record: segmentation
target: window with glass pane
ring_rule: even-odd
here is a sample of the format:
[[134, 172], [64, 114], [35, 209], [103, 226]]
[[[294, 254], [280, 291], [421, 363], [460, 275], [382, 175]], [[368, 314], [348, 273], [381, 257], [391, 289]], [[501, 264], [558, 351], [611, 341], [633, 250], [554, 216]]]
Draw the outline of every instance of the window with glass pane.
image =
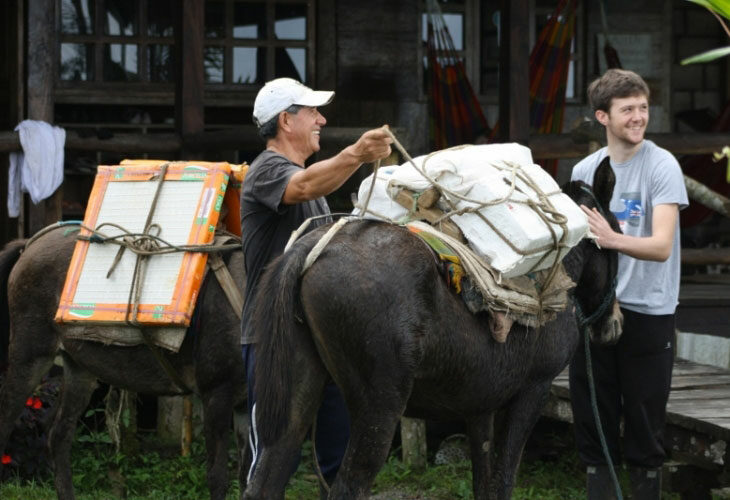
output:
[[105, 34], [115, 36], [131, 36], [135, 34], [136, 28], [137, 0], [105, 0]]
[[60, 13], [60, 24], [58, 77], [60, 81], [116, 82], [170, 82], [174, 80], [175, 11], [179, 8], [179, 0], [56, 0]]
[[147, 8], [147, 26], [149, 36], [158, 37], [172, 37], [174, 33], [174, 14], [177, 3], [173, 0], [156, 0], [148, 1]]
[[314, 11], [314, 2], [306, 0], [205, 0], [205, 32], [209, 44], [206, 50], [206, 81], [212, 83], [251, 85], [260, 85], [270, 78], [288, 76], [305, 82], [313, 76], [309, 74], [312, 63], [313, 41], [308, 33], [311, 29], [311, 17]]
[[103, 69], [103, 77], [104, 81], [135, 81], [139, 80], [137, 51], [137, 46], [130, 44], [108, 44], [104, 46]]
[[204, 61], [205, 81], [211, 83], [222, 83], [224, 80], [224, 47], [206, 47], [204, 51]]
[[274, 26], [276, 38], [282, 40], [306, 40], [307, 16], [307, 5], [297, 5], [281, 4], [275, 6], [275, 21]]
[[205, 36], [209, 38], [224, 38], [226, 35], [226, 6], [223, 1], [213, 0], [206, 0], [205, 4], [204, 13]]
[[61, 14], [61, 33], [65, 34], [80, 35], [88, 35], [94, 33], [94, 27], [93, 22], [95, 15], [95, 7], [94, 0], [61, 0], [60, 10]]
[[300, 48], [276, 48], [275, 59], [275, 73], [277, 77], [289, 77], [303, 82], [307, 82], [306, 73], [306, 49]]
[[263, 79], [261, 73], [257, 70], [265, 64], [265, 49], [256, 47], [233, 47], [233, 83], [252, 84], [263, 83]]
[[153, 82], [170, 82], [174, 81], [174, 50], [172, 45], [149, 45], [147, 61], [148, 67], [149, 80]]
[[259, 2], [255, 3], [251, 2], [240, 2], [234, 4], [234, 13], [233, 38], [252, 39], [265, 39], [267, 35], [266, 30], [266, 14], [265, 5]]
[[94, 79], [94, 69], [93, 44], [83, 44], [61, 43], [61, 60], [59, 70], [61, 80], [70, 81], [90, 81]]

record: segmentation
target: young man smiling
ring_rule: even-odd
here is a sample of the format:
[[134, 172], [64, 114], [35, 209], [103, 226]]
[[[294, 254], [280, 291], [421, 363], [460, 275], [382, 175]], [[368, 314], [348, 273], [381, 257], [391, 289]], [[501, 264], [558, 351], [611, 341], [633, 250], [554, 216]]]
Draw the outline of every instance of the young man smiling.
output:
[[[267, 147], [251, 164], [244, 181], [241, 196], [242, 243], [247, 277], [242, 322], [243, 359], [246, 364], [251, 425], [250, 440], [253, 456], [249, 479], [258, 459], [255, 402], [255, 383], [264, 384], [268, 381], [254, 381], [255, 340], [247, 327], [251, 314], [250, 305], [262, 272], [268, 263], [283, 252], [290, 235], [308, 218], [313, 217], [309, 230], [331, 221], [325, 196], [336, 190], [363, 164], [387, 157], [391, 152], [391, 138], [382, 128], [365, 132], [358, 140], [333, 157], [305, 166], [306, 159], [320, 150], [320, 133], [327, 121], [317, 108], [330, 103], [334, 96], [333, 91], [315, 91], [290, 78], [278, 78], [265, 84], [259, 92], [254, 103], [253, 118]], [[338, 469], [349, 438], [349, 419], [342, 396], [334, 384], [330, 383], [326, 388], [323, 402], [317, 417], [316, 449], [321, 470], [325, 479], [331, 484]]]
[[[591, 346], [593, 372], [601, 421], [613, 464], [621, 464], [620, 423], [624, 421], [623, 455], [629, 467], [633, 499], [660, 499], [661, 469], [665, 456], [663, 436], [673, 363], [674, 315], [678, 299], [680, 271], [679, 211], [688, 204], [681, 167], [670, 153], [644, 138], [649, 119], [649, 88], [640, 76], [630, 71], [611, 69], [589, 86], [588, 96], [596, 118], [606, 129], [607, 146], [590, 155], [575, 166], [571, 180], [582, 180], [591, 185], [598, 165], [608, 156], [616, 177], [616, 185], [611, 202], [611, 210], [618, 219], [623, 233], [615, 232], [599, 212], [582, 207], [598, 245], [620, 251], [616, 294], [624, 317], [623, 337], [613, 346]], [[584, 350], [579, 348], [570, 367], [570, 386], [576, 442], [581, 459], [587, 466], [588, 500], [614, 498], [614, 490], [597, 432], [590, 400]]]

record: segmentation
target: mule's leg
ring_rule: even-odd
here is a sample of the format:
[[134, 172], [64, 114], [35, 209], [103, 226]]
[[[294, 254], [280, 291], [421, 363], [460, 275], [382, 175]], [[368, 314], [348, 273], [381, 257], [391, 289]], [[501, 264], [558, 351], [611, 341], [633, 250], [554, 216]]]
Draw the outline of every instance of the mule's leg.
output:
[[207, 454], [207, 479], [211, 500], [224, 500], [228, 489], [228, 449], [230, 434], [229, 432], [232, 414], [233, 399], [231, 382], [221, 384], [201, 394], [203, 409], [204, 420], [203, 424], [206, 450]]
[[49, 446], [54, 472], [54, 483], [59, 500], [71, 500], [75, 498], [73, 489], [70, 456], [71, 447], [75, 433], [76, 424], [83, 411], [88, 405], [92, 394], [97, 385], [96, 378], [90, 373], [76, 364], [68, 355], [64, 355], [64, 381], [59, 400], [56, 414], [49, 435]]
[[478, 417], [472, 418], [467, 421], [467, 431], [469, 439], [473, 478], [473, 488], [475, 500], [486, 500], [488, 497], [488, 486], [491, 475], [490, 466], [491, 440], [492, 432], [493, 414], [489, 413]]
[[[298, 344], [296, 360], [291, 369], [296, 375], [293, 381], [291, 412], [286, 430], [276, 443], [270, 444], [257, 443], [256, 467], [247, 485], [242, 498], [247, 500], [262, 499], [270, 500], [283, 499], [286, 485], [299, 461], [301, 446], [321, 404], [323, 391], [328, 375], [324, 367], [318, 359], [312, 345]], [[254, 430], [253, 436], [259, 435], [259, 427], [267, 424], [256, 420], [256, 412], [254, 408], [253, 419], [250, 424]]]
[[[338, 500], [346, 500], [363, 499], [369, 496], [371, 484], [387, 458], [397, 425], [405, 410], [407, 399], [412, 387], [412, 377], [395, 369], [370, 375], [367, 380], [341, 382], [343, 387], [353, 388], [344, 394], [351, 417], [351, 430], [349, 443], [341, 466], [328, 498]], [[398, 367], [397, 363], [388, 366]]]
[[513, 398], [509, 405], [495, 416], [493, 438], [493, 449], [492, 458], [494, 459], [490, 481], [488, 499], [493, 500], [509, 500], [513, 489], [524, 446], [541, 413], [548, 396], [551, 381], [548, 381], [529, 386]]
[[238, 479], [240, 491], [242, 496], [247, 484], [247, 477], [250, 467], [252, 459], [252, 454], [249, 447], [248, 438], [250, 426], [249, 417], [245, 399], [242, 404], [234, 405], [233, 412], [233, 427], [237, 450], [238, 466]]
[[10, 336], [11, 340], [9, 356], [9, 363], [4, 383], [0, 389], [0, 455], [4, 452], [7, 441], [14, 426], [15, 420], [23, 409], [25, 401], [52, 366], [55, 352], [54, 346], [42, 341], [37, 341], [29, 336], [19, 336], [17, 332], [36, 332], [36, 329], [14, 326]]

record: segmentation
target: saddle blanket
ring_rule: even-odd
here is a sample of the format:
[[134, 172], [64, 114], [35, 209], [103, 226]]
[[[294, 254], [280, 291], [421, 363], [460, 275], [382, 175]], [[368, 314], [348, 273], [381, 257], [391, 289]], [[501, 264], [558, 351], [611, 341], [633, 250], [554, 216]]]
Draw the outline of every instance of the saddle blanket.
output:
[[575, 286], [574, 282], [570, 279], [560, 263], [553, 272], [546, 270], [512, 278], [501, 277], [492, 269], [467, 246], [442, 233], [425, 223], [415, 222], [405, 225], [409, 230], [421, 238], [436, 254], [444, 264], [444, 273], [447, 282], [461, 296], [471, 313], [486, 312], [490, 315], [491, 331], [496, 341], [504, 343], [513, 321], [529, 327], [538, 327], [555, 318], [556, 313], [565, 309], [568, 303], [568, 291]]

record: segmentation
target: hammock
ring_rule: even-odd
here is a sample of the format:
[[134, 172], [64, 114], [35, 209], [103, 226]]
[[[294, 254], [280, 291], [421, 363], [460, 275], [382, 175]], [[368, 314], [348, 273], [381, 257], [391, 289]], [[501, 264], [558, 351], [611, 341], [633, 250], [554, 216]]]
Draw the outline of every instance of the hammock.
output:
[[[533, 132], [541, 134], [562, 132], [565, 103], [566, 88], [571, 55], [571, 46], [575, 31], [575, 16], [577, 0], [561, 0], [545, 26], [540, 33], [529, 59], [530, 91], [530, 127]], [[557, 160], [543, 160], [538, 163], [555, 177], [557, 170]]]
[[[575, 30], [575, 13], [578, 0], [561, 0], [541, 31], [529, 57], [529, 70], [530, 128], [533, 133], [558, 133], [562, 132], [565, 97], [570, 60], [571, 48]], [[557, 172], [557, 160], [538, 160], [541, 167], [555, 177]], [[490, 141], [498, 135], [499, 122], [493, 128]]]
[[427, 45], [428, 81], [430, 133], [432, 149], [437, 150], [460, 144], [473, 143], [480, 135], [489, 136], [489, 128], [478, 101], [466, 74], [463, 61], [457, 53], [440, 9], [436, 0], [428, 0]]

